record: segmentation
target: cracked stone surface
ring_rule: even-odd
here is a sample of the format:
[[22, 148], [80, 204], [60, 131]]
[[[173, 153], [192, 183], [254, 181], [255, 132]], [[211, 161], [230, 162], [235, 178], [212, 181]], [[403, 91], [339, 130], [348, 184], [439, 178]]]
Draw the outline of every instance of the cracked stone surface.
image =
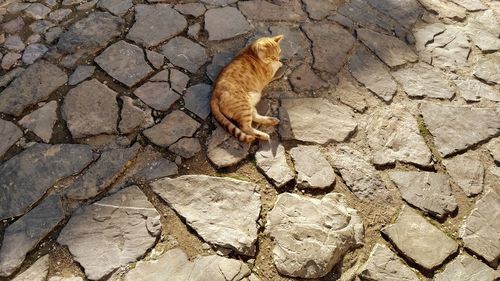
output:
[[185, 113], [179, 110], [177, 110], [167, 115], [159, 124], [158, 124], [148, 129], [143, 131], [143, 134], [152, 142], [157, 145], [162, 147], [166, 147], [174, 143], [178, 140], [183, 137], [190, 137], [193, 135], [200, 125], [198, 122]]
[[140, 129], [151, 127], [154, 123], [153, 117], [151, 115], [151, 109], [144, 109], [139, 106], [137, 106], [138, 102], [130, 97], [122, 96], [121, 98], [123, 103], [121, 113], [121, 117], [118, 128], [120, 132], [126, 134], [133, 133]]
[[465, 100], [470, 101], [479, 101], [487, 99], [493, 101], [500, 102], [500, 93], [494, 89], [494, 88], [474, 79], [470, 79], [468, 80], [455, 80], [454, 82], [458, 88], [458, 92]]
[[146, 104], [152, 108], [156, 110], [163, 111], [167, 111], [171, 106], [174, 103], [180, 98], [179, 94], [178, 94], [171, 89], [168, 82], [147, 82], [135, 90], [134, 94]]
[[208, 59], [205, 48], [198, 44], [184, 37], [179, 36], [172, 39], [162, 46], [161, 51], [167, 58], [171, 63], [175, 65], [183, 68], [187, 70], [192, 73], [195, 73]]
[[420, 280], [415, 272], [408, 266], [393, 252], [386, 246], [382, 244], [376, 244], [373, 248], [368, 259], [359, 271], [359, 277], [363, 280], [391, 280], [412, 281], [416, 281]]
[[329, 187], [335, 182], [335, 175], [334, 171], [317, 146], [298, 146], [291, 149], [290, 154], [293, 160], [295, 168], [297, 172], [297, 184], [303, 188], [316, 188], [321, 189]]
[[281, 187], [286, 184], [293, 179], [295, 174], [292, 170], [287, 163], [287, 161], [284, 147], [276, 141], [270, 141], [272, 142], [261, 143], [258, 151], [256, 152], [255, 157], [257, 167], [269, 178], [270, 178], [274, 185]]
[[207, 156], [213, 164], [220, 168], [232, 166], [240, 162], [248, 156], [249, 154], [250, 145], [240, 142], [230, 135], [221, 127], [217, 123], [216, 129], [212, 132], [207, 141]]
[[[484, 173], [485, 173], [483, 164], [481, 163], [479, 155], [472, 152], [459, 155], [452, 158], [446, 159], [443, 162], [446, 168], [448, 173], [452, 178], [465, 193], [469, 196], [473, 196], [481, 193], [483, 189]], [[465, 162], [468, 165], [464, 165]]]
[[212, 87], [207, 84], [202, 83], [198, 84], [192, 86], [187, 89], [183, 97], [186, 109], [187, 109], [193, 113], [197, 116], [202, 119], [206, 119], [210, 113], [210, 99], [212, 92]]
[[314, 72], [307, 64], [303, 64], [294, 70], [290, 75], [289, 79], [295, 91], [299, 92], [306, 91], [316, 90], [328, 86], [328, 84], [319, 77]]
[[32, 265], [27, 269], [11, 280], [15, 281], [44, 281], [46, 278], [48, 274], [49, 268], [49, 255], [45, 255], [40, 258]]
[[450, 99], [454, 94], [454, 90], [444, 76], [442, 72], [424, 63], [420, 63], [408, 68], [399, 70], [392, 73], [393, 77], [402, 85], [405, 92], [411, 97], [426, 97], [444, 99]]
[[0, 140], [0, 157], [21, 138], [23, 134], [19, 127], [17, 127], [14, 123], [1, 119], [0, 120], [0, 135], [2, 135], [2, 138]]
[[439, 273], [435, 276], [434, 280], [439, 281], [449, 281], [453, 280], [460, 281], [472, 280], [485, 281], [492, 281], [500, 277], [500, 274], [489, 267], [480, 261], [466, 254], [461, 254], [446, 266], [445, 270]]
[[205, 14], [205, 28], [208, 32], [210, 41], [224, 40], [244, 34], [252, 29], [251, 25], [247, 21], [244, 17], [239, 10], [233, 7], [222, 7], [224, 8], [209, 9]]
[[58, 105], [56, 101], [51, 101], [29, 114], [25, 116], [20, 120], [19, 119], [19, 124], [25, 128], [30, 130], [43, 140], [44, 142], [49, 143], [51, 139], [53, 132], [53, 127], [57, 120], [57, 111]]

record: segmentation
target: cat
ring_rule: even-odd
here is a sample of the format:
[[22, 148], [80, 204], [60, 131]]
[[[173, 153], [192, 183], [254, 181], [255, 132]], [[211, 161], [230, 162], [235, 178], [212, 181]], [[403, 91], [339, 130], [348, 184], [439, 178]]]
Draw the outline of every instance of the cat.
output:
[[[252, 127], [252, 122], [259, 124], [273, 126], [279, 124], [279, 119], [273, 117], [263, 116], [259, 115], [255, 107], [261, 98], [263, 88], [269, 84], [274, 78], [276, 73], [283, 65], [279, 60], [281, 52], [279, 44], [284, 36], [279, 35], [274, 37], [264, 37], [260, 38], [245, 48], [226, 66], [221, 71], [216, 80], [211, 99], [210, 104], [213, 117], [232, 135], [241, 142], [249, 143], [253, 142], [256, 138], [265, 141], [269, 141], [270, 137], [269, 135]], [[233, 121], [238, 125], [236, 126]]]

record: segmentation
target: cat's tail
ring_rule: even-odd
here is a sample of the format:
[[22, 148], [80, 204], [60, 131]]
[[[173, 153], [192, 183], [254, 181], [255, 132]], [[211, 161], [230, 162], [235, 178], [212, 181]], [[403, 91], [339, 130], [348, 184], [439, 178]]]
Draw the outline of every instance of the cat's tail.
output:
[[217, 98], [212, 98], [210, 104], [213, 117], [225, 128], [227, 132], [228, 132], [241, 142], [249, 143], [253, 142], [256, 138], [255, 136], [247, 134], [242, 131], [231, 122], [220, 110], [219, 103], [219, 99]]

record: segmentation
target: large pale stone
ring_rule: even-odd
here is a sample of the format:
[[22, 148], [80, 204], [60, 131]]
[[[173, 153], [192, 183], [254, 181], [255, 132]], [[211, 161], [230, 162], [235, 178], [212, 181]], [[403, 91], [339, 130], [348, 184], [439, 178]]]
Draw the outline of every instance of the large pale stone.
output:
[[173, 91], [168, 82], [147, 82], [135, 90], [134, 94], [138, 97], [145, 103], [151, 107], [156, 110], [163, 111], [167, 111], [171, 106], [175, 102], [180, 98], [180, 95]]
[[500, 273], [496, 272], [492, 269], [478, 260], [464, 253], [463, 253], [449, 263], [443, 271], [435, 275], [434, 278], [435, 281], [468, 281], [472, 280], [479, 281], [492, 281], [500, 279]]
[[452, 158], [443, 160], [443, 164], [444, 164], [448, 172], [452, 178], [465, 193], [469, 196], [473, 196], [481, 193], [483, 189], [484, 171], [484, 167], [480, 160], [479, 154], [473, 152], [469, 152], [461, 155], [456, 156]]
[[231, 7], [222, 7], [224, 8], [209, 9], [205, 14], [205, 29], [209, 32], [209, 41], [223, 40], [238, 36], [244, 34], [252, 29], [252, 28], [245, 18], [237, 8]]
[[245, 143], [239, 142], [238, 140], [228, 133], [217, 123], [216, 128], [211, 134], [207, 141], [207, 155], [211, 162], [220, 168], [232, 166], [238, 163], [244, 159], [248, 156], [249, 152], [250, 145]]
[[303, 188], [317, 188], [321, 189], [329, 187], [335, 182], [335, 175], [334, 171], [317, 146], [303, 146], [301, 145], [291, 149], [290, 153], [294, 163], [295, 169], [297, 172], [297, 184]]
[[193, 42], [185, 37], [179, 36], [170, 40], [169, 42], [162, 46], [161, 51], [167, 58], [171, 63], [175, 65], [183, 68], [187, 70], [192, 73], [196, 73], [201, 66], [207, 62], [208, 58], [205, 48], [198, 44]]
[[500, 54], [495, 54], [487, 57], [479, 61], [475, 69], [473, 74], [480, 79], [492, 84], [500, 84]]
[[285, 153], [285, 148], [277, 141], [273, 141], [261, 143], [259, 150], [255, 153], [256, 165], [277, 187], [281, 187], [290, 181], [294, 178], [294, 173], [292, 169], [288, 166]]
[[176, 110], [169, 114], [158, 124], [142, 132], [150, 141], [159, 146], [166, 147], [174, 143], [183, 137], [191, 137], [196, 131], [200, 125], [198, 122], [185, 113], [179, 110]]
[[420, 280], [415, 272], [411, 268], [404, 264], [402, 260], [384, 244], [379, 244], [377, 243], [372, 250], [368, 259], [360, 270], [359, 277], [363, 280], [392, 281], [418, 281]]
[[407, 68], [398, 70], [392, 73], [393, 77], [402, 85], [404, 90], [409, 97], [426, 97], [444, 99], [450, 99], [454, 94], [454, 90], [441, 71], [431, 66], [424, 63], [419, 63]]
[[468, 101], [478, 101], [486, 99], [493, 101], [500, 102], [500, 92], [491, 86], [485, 84], [475, 79], [470, 79], [468, 80], [456, 80], [454, 81], [457, 87], [458, 91], [463, 98]]
[[267, 1], [261, 0], [253, 0], [249, 1], [239, 1], [238, 6], [239, 9], [248, 19], [256, 21], [279, 21], [298, 22], [302, 22], [306, 19], [306, 15], [302, 9], [300, 1], [296, 0], [290, 0], [285, 2], [281, 2], [273, 3]]

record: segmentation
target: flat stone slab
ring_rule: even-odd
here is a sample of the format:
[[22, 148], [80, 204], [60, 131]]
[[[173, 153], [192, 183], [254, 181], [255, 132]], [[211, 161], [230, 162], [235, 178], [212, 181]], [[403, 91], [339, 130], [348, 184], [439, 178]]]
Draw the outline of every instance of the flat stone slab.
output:
[[491, 108], [474, 108], [467, 106], [458, 106], [442, 105], [425, 102], [421, 104], [420, 108], [426, 126], [434, 138], [434, 142], [439, 152], [445, 157], [449, 155], [466, 149], [480, 142], [488, 139], [500, 132], [500, 113], [497, 109]]
[[349, 70], [354, 77], [358, 81], [380, 98], [387, 102], [391, 101], [397, 89], [397, 85], [390, 74], [386, 66], [365, 48], [359, 48], [351, 58], [348, 63]]
[[143, 50], [137, 46], [133, 45], [121, 40], [107, 48], [107, 49], [94, 59], [97, 64], [112, 77], [129, 87], [136, 85], [138, 83], [148, 75], [153, 72], [153, 70], [146, 61]]
[[0, 119], [0, 134], [2, 137], [0, 140], [0, 157], [2, 157], [7, 150], [12, 146], [23, 136], [23, 132], [14, 123]]
[[185, 113], [179, 110], [176, 110], [166, 116], [160, 123], [150, 128], [143, 131], [143, 133], [150, 141], [159, 146], [163, 147], [167, 147], [183, 137], [191, 137], [196, 131], [200, 125], [198, 122]]
[[335, 181], [335, 172], [317, 146], [306, 146], [300, 145], [290, 150], [290, 154], [293, 160], [295, 169], [297, 172], [297, 184], [302, 188], [306, 188], [323, 189], [331, 186]]
[[394, 224], [382, 228], [381, 232], [386, 235], [392, 244], [405, 256], [420, 266], [428, 270], [432, 270], [441, 264], [452, 254], [456, 252], [458, 248], [458, 244], [444, 233], [426, 220], [426, 219], [418, 214], [409, 207], [403, 206], [402, 210]]
[[75, 261], [81, 265], [87, 277], [92, 280], [100, 279], [119, 267], [135, 261], [146, 253], [155, 243], [160, 233], [160, 215], [139, 188], [131, 186], [90, 205], [81, 207], [74, 212], [71, 218], [61, 232], [57, 240], [59, 244], [67, 246]]
[[187, 70], [192, 73], [197, 72], [200, 67], [208, 61], [208, 57], [205, 48], [198, 44], [184, 37], [179, 36], [172, 39], [167, 43], [161, 47], [161, 51], [167, 58], [171, 63], [175, 65], [183, 68]]
[[23, 272], [17, 275], [16, 277], [11, 280], [13, 281], [45, 281], [46, 278], [48, 274], [49, 268], [49, 255], [45, 255], [38, 259], [36, 262]]
[[126, 134], [134, 133], [138, 130], [150, 127], [154, 125], [154, 120], [151, 114], [151, 109], [144, 109], [136, 105], [138, 101], [126, 96], [121, 96], [122, 102], [121, 118], [118, 127], [120, 132]]
[[338, 94], [340, 102], [352, 108], [355, 112], [363, 113], [368, 107], [367, 103], [366, 98], [370, 94], [366, 88], [357, 86], [354, 81], [350, 81], [346, 79], [340, 79], [339, 83], [335, 90]]
[[434, 278], [435, 281], [467, 281], [471, 280], [484, 281], [492, 281], [500, 279], [500, 274], [489, 267], [480, 261], [464, 253], [463, 253], [449, 263], [443, 271], [435, 275]]
[[187, 224], [195, 230], [206, 242], [227, 248], [233, 249], [238, 253], [248, 256], [254, 256], [256, 251], [257, 231], [257, 222], [261, 207], [257, 184], [228, 178], [211, 177], [204, 175], [189, 175], [178, 177], [174, 179], [164, 178], [156, 181], [151, 184], [152, 189], [174, 209], [178, 214], [186, 219]]
[[148, 61], [152, 64], [155, 69], [160, 69], [164, 64], [164, 59], [165, 59], [164, 55], [161, 54], [154, 51], [146, 50], [146, 56]]
[[176, 69], [172, 68], [170, 71], [170, 81], [172, 89], [178, 93], [181, 94], [183, 93], [190, 79], [189, 76], [182, 72]]
[[62, 204], [59, 196], [51, 195], [42, 201], [40, 204], [25, 215], [7, 227], [4, 234], [1, 248], [0, 249], [0, 276], [9, 276], [22, 265], [27, 253], [35, 248], [39, 242], [47, 236], [65, 217]]
[[22, 61], [26, 64], [28, 65], [32, 64], [37, 60], [39, 59], [49, 51], [48, 47], [42, 44], [35, 43], [27, 46], [23, 53], [22, 57]]
[[385, 245], [377, 243], [372, 250], [368, 259], [359, 271], [359, 277], [363, 280], [379, 280], [418, 281], [420, 280], [415, 272], [408, 266], [393, 252]]
[[270, 27], [271, 36], [284, 35], [285, 40], [280, 41], [281, 52], [281, 58], [286, 60], [294, 58], [303, 58], [310, 55], [310, 42], [302, 31], [299, 26], [292, 25], [285, 23], [277, 23]]
[[205, 29], [208, 31], [209, 35], [208, 41], [212, 41], [225, 40], [231, 38], [244, 34], [252, 30], [252, 27], [238, 9], [231, 7], [227, 6], [227, 7], [211, 9], [205, 13]]
[[486, 260], [492, 267], [497, 267], [500, 255], [500, 242], [498, 238], [498, 234], [500, 231], [500, 197], [493, 191], [489, 191], [480, 199], [476, 202], [476, 206], [465, 220], [459, 231], [459, 236], [463, 241], [465, 247]]
[[277, 141], [273, 140], [269, 142], [261, 142], [259, 149], [255, 154], [256, 165], [263, 174], [270, 178], [273, 184], [278, 187], [281, 187], [289, 182], [294, 178], [295, 174], [293, 170], [288, 166], [285, 152], [285, 148]]
[[25, 48], [26, 46], [19, 35], [10, 35], [12, 36], [8, 36], [3, 44], [3, 47], [11, 51], [16, 52], [22, 52]]
[[217, 78], [220, 72], [223, 68], [224, 67], [231, 62], [235, 55], [234, 53], [230, 52], [220, 52], [222, 53], [217, 53], [212, 57], [212, 61], [211, 62], [207, 67], [207, 75], [210, 79], [211, 81], [215, 81]]
[[402, 198], [410, 204], [435, 217], [442, 218], [452, 212], [458, 207], [455, 199], [452, 194], [447, 175], [438, 173], [409, 171], [407, 172], [391, 171], [389, 174], [391, 180], [393, 181], [400, 191]]
[[190, 15], [194, 17], [198, 17], [204, 14], [206, 10], [205, 6], [201, 3], [198, 3], [194, 2], [196, 3], [191, 3], [179, 4], [175, 5], [174, 8], [181, 13], [185, 15]]
[[393, 77], [402, 85], [404, 90], [409, 97], [426, 97], [442, 99], [451, 99], [453, 96], [455, 91], [451, 86], [449, 81], [447, 81], [443, 73], [439, 70], [425, 63], [419, 63], [407, 68], [398, 70], [392, 73]]
[[210, 100], [212, 92], [212, 87], [207, 84], [202, 83], [191, 86], [187, 90], [183, 97], [186, 109], [187, 109], [202, 119], [206, 119], [210, 113]]
[[57, 101], [51, 101], [38, 109], [27, 115], [22, 118], [18, 123], [25, 128], [33, 132], [45, 142], [48, 143], [51, 139], [54, 125], [57, 120], [57, 112], [58, 106]]
[[353, 47], [355, 40], [353, 36], [339, 25], [326, 22], [322, 22], [320, 23], [308, 23], [303, 25], [303, 29], [307, 35], [307, 36], [313, 43], [312, 51], [314, 58], [314, 62], [313, 67], [318, 70], [328, 72], [332, 74], [336, 74], [344, 64], [347, 58], [347, 54]]
[[76, 85], [81, 82], [91, 77], [95, 71], [96, 67], [91, 65], [79, 65], [71, 75], [68, 81], [68, 85]]
[[125, 168], [127, 164], [135, 158], [141, 145], [136, 144], [129, 148], [114, 149], [103, 152], [98, 160], [88, 167], [85, 172], [80, 175], [72, 184], [68, 186], [65, 194], [67, 198], [74, 200], [84, 200], [92, 198], [100, 194], [118, 178]]
[[140, 4], [135, 6], [135, 17], [136, 21], [128, 33], [127, 38], [145, 47], [153, 47], [181, 33], [187, 26], [187, 21], [182, 15], [168, 5], [163, 4], [147, 5]]
[[364, 235], [363, 223], [355, 210], [348, 207], [343, 195], [336, 193], [330, 193], [324, 196], [321, 200], [289, 193], [279, 194], [273, 209], [269, 212], [266, 229], [276, 244], [273, 249], [273, 261], [279, 273], [287, 276], [307, 278], [318, 278], [324, 276], [342, 259], [345, 254], [363, 243]]
[[67, 82], [67, 74], [53, 64], [42, 60], [37, 62], [29, 67], [24, 71], [4, 90], [0, 94], [0, 112], [16, 116], [20, 116], [24, 110], [31, 105], [47, 99], [54, 91]]
[[393, 164], [396, 162], [410, 163], [422, 166], [431, 166], [431, 151], [427, 146], [423, 137], [420, 135], [417, 121], [404, 106], [398, 104], [376, 110], [369, 117], [366, 126], [368, 144], [369, 144], [373, 152], [373, 163], [376, 165], [382, 165]]
[[107, 10], [111, 13], [118, 16], [122, 16], [126, 14], [128, 11], [133, 5], [133, 4], [132, 0], [100, 0], [97, 4], [98, 9], [99, 8], [103, 8]]
[[[428, 45], [427, 49], [432, 51], [432, 65], [436, 66], [443, 69], [454, 71], [459, 69], [465, 65], [469, 65], [468, 59], [470, 52], [471, 45], [468, 36], [463, 30], [456, 26], [451, 25], [447, 25], [445, 31], [434, 38], [434, 42]], [[427, 63], [431, 63], [431, 61], [426, 61]]]
[[48, 189], [58, 181], [64, 178], [78, 173], [90, 163], [93, 159], [93, 153], [89, 146], [85, 145], [63, 144], [58, 145], [36, 144], [11, 158], [0, 166], [0, 195], [0, 220], [22, 215], [45, 194]]
[[66, 120], [69, 130], [74, 138], [80, 138], [88, 136], [103, 134], [117, 134], [118, 109], [119, 110], [116, 98], [117, 93], [95, 79], [83, 82], [69, 91], [64, 100], [62, 108], [62, 117]]
[[363, 200], [385, 200], [389, 198], [389, 193], [381, 179], [378, 173], [368, 160], [368, 158], [360, 152], [347, 146], [342, 146], [335, 150], [331, 150], [328, 156], [330, 162], [340, 173], [347, 186], [355, 196]]
[[239, 10], [247, 17], [245, 18], [255, 21], [275, 21], [282, 22], [280, 21], [297, 22], [304, 22], [307, 17], [305, 13], [302, 9], [300, 1], [296, 0], [292, 0], [285, 2], [277, 2], [277, 4], [262, 0], [253, 0], [249, 1], [239, 1], [238, 6]]
[[478, 62], [476, 67], [473, 72], [474, 76], [491, 84], [500, 84], [500, 55], [495, 54], [487, 57]]
[[[280, 126], [279, 129], [281, 138], [285, 140], [295, 139], [301, 141], [322, 144], [332, 141], [341, 142], [346, 140], [357, 128], [357, 124], [353, 116], [353, 112], [347, 107], [334, 105], [325, 99], [321, 98], [298, 98], [296, 99], [282, 99], [279, 111]], [[322, 119], [322, 123], [317, 121]]]
[[480, 160], [480, 156], [474, 152], [468, 152], [463, 154], [456, 156], [452, 158], [444, 159], [443, 162], [449, 175], [468, 196], [473, 196], [481, 193], [483, 189], [483, 185], [484, 177], [485, 172], [484, 167]]
[[211, 162], [219, 168], [228, 167], [235, 165], [247, 157], [249, 154], [250, 145], [245, 143], [240, 142], [235, 138], [231, 135], [226, 132], [215, 120], [216, 129], [212, 132], [207, 141], [207, 155]]
[[71, 25], [67, 31], [60, 35], [57, 45], [57, 48], [64, 53], [74, 53], [80, 50], [91, 55], [95, 53], [107, 45], [112, 40], [120, 35], [124, 25], [124, 20], [119, 17], [114, 16], [106, 12], [94, 12]]
[[197, 138], [183, 138], [178, 141], [169, 147], [169, 150], [178, 155], [184, 158], [190, 158], [192, 157], [199, 152], [202, 148], [200, 142]]
[[303, 64], [297, 68], [289, 75], [289, 80], [293, 87], [296, 92], [311, 91], [319, 89], [329, 85], [317, 75], [314, 72], [307, 64]]
[[456, 80], [453, 82], [457, 85], [458, 93], [467, 101], [480, 101], [485, 99], [497, 102], [500, 102], [500, 92], [494, 88], [490, 86], [475, 79], [470, 79], [466, 80]]
[[158, 280], [158, 276], [167, 276], [173, 280], [179, 280], [202, 281], [206, 280], [215, 281], [226, 281], [228, 277], [233, 281], [251, 281], [246, 278], [250, 275], [251, 271], [249, 267], [243, 262], [239, 260], [231, 259], [215, 255], [197, 257], [194, 261], [189, 261], [187, 255], [179, 248], [175, 248], [160, 256], [157, 260], [145, 261], [140, 262], [124, 276], [124, 281], [133, 281], [137, 280], [148, 281], [153, 281]]
[[489, 148], [490, 153], [495, 161], [499, 163], [500, 163], [500, 138], [494, 138], [494, 139], [490, 141], [487, 145], [488, 150]]
[[180, 95], [173, 91], [170, 86], [168, 82], [147, 82], [135, 90], [134, 94], [139, 98], [146, 104], [152, 108], [156, 110], [163, 111], [167, 111], [171, 106], [174, 103], [180, 98]]
[[317, 20], [321, 20], [328, 16], [329, 15], [335, 12], [336, 8], [336, 6], [334, 3], [327, 0], [305, 0], [304, 3], [308, 14], [312, 19]]
[[461, 20], [465, 19], [466, 15], [466, 10], [462, 7], [456, 4], [451, 1], [439, 0], [422, 0], [420, 3], [428, 10], [436, 13], [442, 18], [448, 18], [452, 19]]

